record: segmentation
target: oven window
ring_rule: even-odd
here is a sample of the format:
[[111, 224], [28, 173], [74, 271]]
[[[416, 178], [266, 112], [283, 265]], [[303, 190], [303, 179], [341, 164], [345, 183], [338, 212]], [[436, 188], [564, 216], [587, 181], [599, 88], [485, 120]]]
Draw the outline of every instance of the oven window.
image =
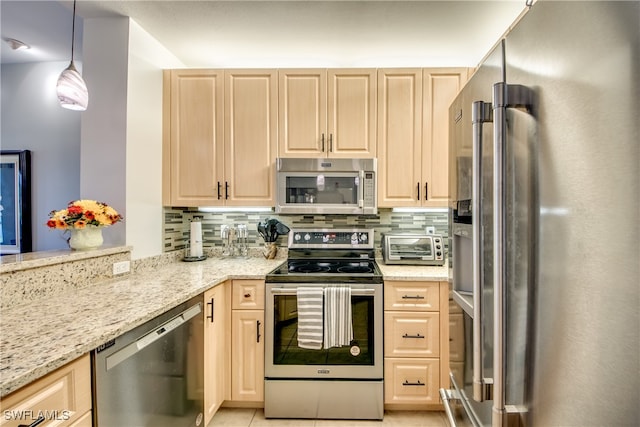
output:
[[396, 239], [391, 243], [390, 248], [391, 252], [400, 256], [416, 256], [432, 258], [433, 256], [431, 240], [429, 239], [422, 239], [409, 238], [405, 239]]
[[353, 329], [354, 339], [351, 346], [339, 347], [317, 350], [305, 349], [297, 346], [297, 295], [274, 295], [274, 335], [273, 358], [274, 365], [374, 365], [374, 296], [351, 296], [352, 305]]
[[342, 176], [330, 175], [303, 176], [295, 176], [286, 178], [287, 203], [309, 204], [311, 203], [318, 204], [343, 205], [341, 204], [353, 205], [358, 203], [358, 185], [359, 177], [356, 175]]

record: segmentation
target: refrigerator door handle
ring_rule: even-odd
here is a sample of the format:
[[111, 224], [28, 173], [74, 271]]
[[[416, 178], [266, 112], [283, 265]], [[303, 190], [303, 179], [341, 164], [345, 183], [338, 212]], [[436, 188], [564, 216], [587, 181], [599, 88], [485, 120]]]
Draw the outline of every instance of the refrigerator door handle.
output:
[[494, 379], [493, 412], [492, 423], [493, 427], [504, 427], [510, 425], [518, 425], [521, 416], [525, 409], [508, 405], [506, 399], [506, 360], [507, 344], [506, 340], [507, 332], [506, 326], [507, 314], [506, 300], [507, 296], [506, 258], [507, 254], [506, 205], [507, 201], [506, 176], [506, 137], [507, 133], [506, 112], [507, 108], [525, 107], [530, 114], [533, 110], [534, 100], [534, 92], [530, 88], [520, 85], [511, 85], [501, 82], [493, 85], [494, 148], [493, 186], [494, 246], [493, 258], [494, 266]]
[[485, 381], [483, 369], [484, 352], [483, 309], [482, 299], [484, 291], [483, 280], [483, 267], [482, 263], [483, 249], [482, 231], [483, 227], [482, 218], [483, 207], [482, 196], [482, 182], [483, 124], [491, 122], [493, 118], [491, 104], [481, 101], [475, 101], [472, 105], [472, 154], [473, 158], [472, 173], [472, 229], [473, 295], [473, 398], [478, 402], [492, 399], [492, 387], [491, 380]]

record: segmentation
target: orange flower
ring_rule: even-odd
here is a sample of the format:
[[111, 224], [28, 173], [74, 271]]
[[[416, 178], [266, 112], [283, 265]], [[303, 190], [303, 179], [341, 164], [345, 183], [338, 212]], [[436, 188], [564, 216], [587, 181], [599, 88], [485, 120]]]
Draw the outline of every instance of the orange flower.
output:
[[75, 222], [74, 227], [74, 228], [81, 229], [85, 228], [87, 224], [84, 220], [79, 220]]

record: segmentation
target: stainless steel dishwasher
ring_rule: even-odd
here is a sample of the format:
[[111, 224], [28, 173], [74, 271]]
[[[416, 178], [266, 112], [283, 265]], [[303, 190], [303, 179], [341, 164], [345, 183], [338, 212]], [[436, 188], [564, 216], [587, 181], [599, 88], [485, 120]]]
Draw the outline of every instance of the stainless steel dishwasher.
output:
[[203, 420], [203, 339], [203, 296], [200, 295], [174, 308], [146, 323], [100, 346], [92, 352], [94, 405], [94, 427], [159, 427], [199, 427]]

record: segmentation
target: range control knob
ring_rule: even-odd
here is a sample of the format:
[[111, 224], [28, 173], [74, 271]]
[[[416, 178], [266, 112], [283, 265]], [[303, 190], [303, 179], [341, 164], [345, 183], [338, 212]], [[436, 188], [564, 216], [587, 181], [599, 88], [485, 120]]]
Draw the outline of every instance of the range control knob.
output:
[[294, 240], [299, 241], [301, 238], [300, 234], [297, 234], [297, 232], [294, 236]]
[[309, 241], [311, 238], [310, 234], [307, 233], [306, 235], [305, 233], [304, 240]]
[[361, 233], [360, 238], [361, 241], [366, 242], [368, 238], [368, 235], [365, 233]]

